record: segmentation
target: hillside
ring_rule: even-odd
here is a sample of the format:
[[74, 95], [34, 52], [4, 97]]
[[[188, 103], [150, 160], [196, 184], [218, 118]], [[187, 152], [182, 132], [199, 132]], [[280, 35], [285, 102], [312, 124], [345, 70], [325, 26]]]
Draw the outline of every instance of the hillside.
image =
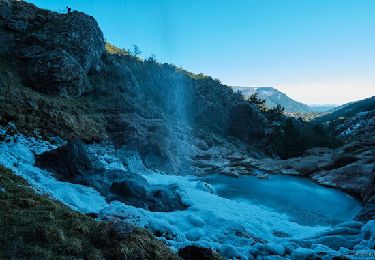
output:
[[343, 105], [336, 109], [332, 112], [326, 115], [316, 118], [315, 122], [319, 123], [323, 123], [327, 125], [334, 130], [335, 133], [340, 136], [347, 139], [355, 139], [361, 136], [375, 133], [375, 97], [371, 97], [369, 98], [347, 104]]
[[245, 97], [249, 97], [256, 93], [260, 96], [259, 97], [266, 100], [267, 107], [271, 108], [277, 106], [278, 104], [284, 107], [286, 112], [310, 112], [311, 108], [307, 105], [292, 99], [285, 94], [276, 89], [272, 87], [233, 87], [234, 90], [239, 90]]
[[258, 94], [259, 98], [266, 100], [267, 107], [271, 108], [277, 106], [278, 104], [285, 108], [285, 111], [291, 113], [310, 113], [318, 112], [316, 113], [326, 112], [336, 106], [330, 105], [312, 105], [310, 106], [297, 101], [289, 97], [284, 93], [272, 87], [233, 87], [234, 90], [237, 91], [239, 90], [246, 98], [254, 94]]

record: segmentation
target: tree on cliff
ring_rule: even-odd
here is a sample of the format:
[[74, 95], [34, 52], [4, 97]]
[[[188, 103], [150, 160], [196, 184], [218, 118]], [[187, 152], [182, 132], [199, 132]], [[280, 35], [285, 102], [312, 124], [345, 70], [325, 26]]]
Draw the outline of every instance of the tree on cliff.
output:
[[131, 52], [135, 57], [139, 57], [142, 53], [142, 52], [137, 45], [134, 44], [132, 48]]

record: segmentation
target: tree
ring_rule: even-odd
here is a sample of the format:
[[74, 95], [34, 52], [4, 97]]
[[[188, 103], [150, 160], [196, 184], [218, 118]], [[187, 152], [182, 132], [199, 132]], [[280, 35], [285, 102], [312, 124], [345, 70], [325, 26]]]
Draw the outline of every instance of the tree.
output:
[[251, 95], [248, 99], [249, 102], [255, 104], [260, 110], [264, 112], [267, 111], [266, 102], [267, 101], [258, 97], [258, 93], [255, 93]]
[[148, 62], [156, 62], [156, 58], [155, 54], [151, 54], [147, 59]]
[[132, 54], [136, 57], [137, 57], [142, 54], [142, 52], [137, 45], [133, 45], [133, 47], [131, 51]]
[[267, 111], [267, 118], [272, 121], [282, 121], [285, 109], [284, 107], [283, 107], [279, 104], [277, 104], [277, 106], [272, 108]]

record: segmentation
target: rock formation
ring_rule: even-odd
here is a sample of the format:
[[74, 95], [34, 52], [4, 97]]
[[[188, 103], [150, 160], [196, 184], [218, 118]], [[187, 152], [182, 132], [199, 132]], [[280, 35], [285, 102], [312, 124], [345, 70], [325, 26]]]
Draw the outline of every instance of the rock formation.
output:
[[68, 14], [59, 14], [42, 10], [30, 4], [19, 1], [10, 1], [9, 4], [2, 3], [2, 18], [4, 21], [4, 29], [12, 34], [11, 44], [13, 53], [19, 61], [20, 70], [26, 83], [41, 92], [64, 97], [79, 97], [90, 89], [87, 74], [90, 70], [100, 70], [99, 59], [104, 51], [104, 40], [103, 35], [94, 18], [82, 13], [75, 11]]

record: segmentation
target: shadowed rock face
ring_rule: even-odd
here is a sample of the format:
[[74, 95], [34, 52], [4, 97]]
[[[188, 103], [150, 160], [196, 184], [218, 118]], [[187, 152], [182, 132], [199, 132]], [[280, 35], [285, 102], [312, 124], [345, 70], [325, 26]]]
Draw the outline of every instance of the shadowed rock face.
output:
[[21, 71], [25, 81], [32, 87], [41, 92], [66, 97], [79, 97], [90, 88], [87, 78], [87, 74], [90, 69], [94, 70], [100, 70], [99, 59], [104, 50], [104, 39], [102, 33], [93, 17], [87, 15], [76, 11], [69, 14], [60, 14], [43, 10], [21, 1], [10, 1], [9, 4], [4, 3], [0, 6], [1, 10], [0, 14], [5, 22], [5, 28], [12, 33], [16, 35], [13, 42], [15, 55], [18, 57]]

